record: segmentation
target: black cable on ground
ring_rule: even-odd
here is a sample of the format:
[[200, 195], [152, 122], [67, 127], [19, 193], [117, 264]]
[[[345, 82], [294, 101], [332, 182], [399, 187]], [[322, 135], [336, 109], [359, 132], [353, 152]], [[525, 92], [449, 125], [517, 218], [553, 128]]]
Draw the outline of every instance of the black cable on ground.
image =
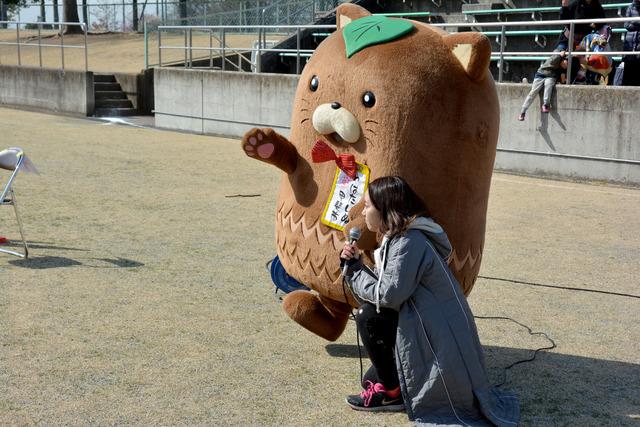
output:
[[517, 361], [511, 364], [503, 369], [503, 380], [499, 383], [494, 385], [497, 387], [500, 387], [506, 383], [507, 375], [507, 371], [516, 365], [532, 361], [535, 359], [538, 352], [544, 350], [551, 350], [556, 348], [556, 344], [553, 339], [548, 336], [545, 332], [533, 332], [530, 327], [519, 322], [509, 317], [497, 316], [473, 316], [477, 319], [507, 320], [513, 322], [522, 327], [526, 328], [529, 334], [533, 336], [538, 335], [544, 336], [551, 344], [550, 346], [546, 347], [542, 347], [534, 350], [533, 354], [530, 358]]
[[552, 288], [566, 290], [587, 292], [596, 293], [640, 299], [640, 295], [635, 295], [631, 294], [614, 292], [572, 287], [566, 286], [556, 285], [552, 285], [530, 282], [516, 280], [485, 276], [478, 276], [478, 278], [518, 284], [522, 284], [531, 286]]

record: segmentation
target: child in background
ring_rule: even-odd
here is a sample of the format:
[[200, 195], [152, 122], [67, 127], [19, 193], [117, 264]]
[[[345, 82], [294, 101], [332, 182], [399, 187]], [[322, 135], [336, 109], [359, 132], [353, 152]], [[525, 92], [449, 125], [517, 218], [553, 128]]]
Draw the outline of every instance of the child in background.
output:
[[544, 86], [543, 99], [543, 103], [541, 111], [548, 114], [550, 110], [550, 100], [552, 92], [557, 80], [561, 78], [562, 71], [567, 69], [568, 63], [565, 50], [558, 53], [560, 54], [551, 56], [541, 65], [535, 74], [531, 90], [527, 96], [522, 106], [521, 112], [517, 120], [524, 121], [526, 113], [534, 98]]

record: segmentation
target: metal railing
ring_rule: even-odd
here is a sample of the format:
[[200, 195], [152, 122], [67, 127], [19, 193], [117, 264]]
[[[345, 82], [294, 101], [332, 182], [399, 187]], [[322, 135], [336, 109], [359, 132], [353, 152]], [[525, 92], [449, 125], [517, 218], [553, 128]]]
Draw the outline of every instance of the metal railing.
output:
[[[279, 53], [283, 56], [296, 56], [296, 73], [301, 73], [301, 58], [308, 58], [313, 53], [313, 49], [300, 49], [302, 30], [313, 29], [335, 30], [335, 25], [257, 25], [253, 26], [158, 26], [158, 66], [162, 67], [162, 50], [184, 49], [185, 68], [193, 68], [193, 51], [209, 51], [210, 67], [213, 63], [213, 52], [217, 52], [222, 58], [222, 70], [229, 62], [225, 56], [231, 51], [241, 57], [243, 53], [254, 53], [255, 61], [250, 61], [243, 57], [235, 67], [238, 71], [242, 71], [241, 62], [246, 60], [256, 72], [261, 72], [261, 54], [269, 52]], [[569, 38], [567, 53], [568, 64], [567, 75], [571, 77], [572, 57], [594, 55], [594, 51], [577, 51], [573, 49], [575, 34], [575, 24], [581, 24], [602, 23], [611, 24], [640, 21], [640, 17], [571, 20], [527, 21], [475, 23], [473, 27], [481, 32], [485, 28], [500, 28], [499, 51], [492, 51], [492, 58], [497, 60], [499, 72], [498, 81], [502, 83], [506, 57], [539, 57], [543, 55], [550, 55], [554, 52], [506, 51], [506, 30], [510, 27], [537, 26], [552, 26], [567, 25], [569, 29]], [[275, 30], [283, 30], [296, 35], [296, 49], [269, 48], [266, 44], [268, 29]], [[226, 36], [229, 32], [238, 33], [256, 33], [257, 41], [254, 46], [245, 48], [228, 47], [225, 42]], [[184, 45], [163, 45], [161, 41], [161, 31], [184, 31]], [[210, 36], [210, 43], [208, 47], [194, 47], [192, 42], [193, 32], [199, 32], [220, 33], [219, 37]], [[601, 51], [596, 54], [605, 56], [640, 55], [640, 52], [616, 51]], [[457, 28], [471, 26], [467, 21], [460, 23], [447, 23], [429, 24], [435, 27]], [[220, 46], [214, 47], [211, 42], [214, 38], [218, 40]]]
[[[193, 68], [193, 51], [208, 51], [211, 65], [213, 61], [213, 52], [219, 52], [221, 59], [221, 67], [224, 71], [227, 65], [231, 65], [238, 71], [243, 71], [242, 65], [243, 61], [253, 70], [261, 73], [261, 55], [266, 52], [287, 53], [295, 53], [297, 58], [296, 67], [298, 75], [301, 70], [301, 57], [308, 56], [313, 53], [313, 49], [301, 49], [301, 42], [302, 31], [308, 29], [335, 29], [336, 25], [258, 25], [254, 26], [158, 26], [158, 66], [162, 67], [162, 50], [184, 50], [185, 68]], [[296, 49], [279, 49], [267, 47], [267, 29], [285, 30], [290, 34], [296, 33]], [[252, 47], [229, 47], [226, 42], [226, 36], [230, 33], [256, 33], [257, 40]], [[184, 45], [162, 45], [162, 32], [171, 30], [184, 31]], [[205, 32], [209, 34], [209, 47], [193, 47], [193, 32]], [[238, 55], [238, 64], [232, 63], [227, 57], [229, 52]], [[254, 61], [247, 59], [242, 54], [253, 53]], [[212, 41], [218, 40], [219, 46], [214, 48]], [[218, 32], [219, 36], [213, 34]]]
[[[476, 23], [472, 24], [475, 28], [494, 27], [500, 27], [500, 50], [497, 52], [492, 52], [492, 57], [497, 57], [498, 61], [499, 75], [498, 81], [502, 83], [505, 58], [505, 56], [522, 57], [536, 57], [546, 52], [513, 52], [505, 51], [506, 31], [506, 27], [528, 26], [561, 25], [565, 25], [569, 27], [569, 31], [567, 55], [568, 63], [567, 76], [571, 76], [572, 68], [572, 56], [587, 56], [592, 55], [597, 52], [589, 51], [578, 51], [574, 50], [575, 28], [575, 24], [592, 24], [590, 23], [612, 24], [628, 22], [636, 22], [640, 21], [640, 17], [629, 18], [615, 18], [593, 19], [571, 20], [527, 21]], [[608, 56], [633, 55], [640, 55], [640, 52], [618, 51], [599, 51], [597, 55]], [[444, 23], [430, 25], [440, 27], [451, 27], [455, 28], [464, 27], [469, 27], [470, 23]], [[567, 84], [571, 83], [568, 78]]]
[[[41, 22], [9, 21], [0, 21], [0, 25], [6, 24], [8, 27], [15, 26], [16, 34], [16, 42], [0, 42], [0, 45], [16, 46], [17, 60], [18, 66], [22, 66], [22, 58], [21, 47], [38, 48], [39, 65], [42, 69], [43, 64], [42, 57], [42, 48], [53, 48], [60, 49], [61, 59], [61, 69], [65, 70], [65, 49], [83, 49], [84, 53], [85, 71], [88, 71], [87, 27], [84, 23], [60, 22], [54, 24]], [[64, 40], [64, 26], [76, 26], [82, 28], [84, 45], [65, 45]], [[48, 44], [42, 42], [42, 32], [43, 26], [47, 27], [51, 26], [58, 27], [57, 33], [60, 37], [60, 44]], [[28, 26], [34, 27], [37, 31], [37, 44], [28, 43], [21, 41], [21, 26]]]

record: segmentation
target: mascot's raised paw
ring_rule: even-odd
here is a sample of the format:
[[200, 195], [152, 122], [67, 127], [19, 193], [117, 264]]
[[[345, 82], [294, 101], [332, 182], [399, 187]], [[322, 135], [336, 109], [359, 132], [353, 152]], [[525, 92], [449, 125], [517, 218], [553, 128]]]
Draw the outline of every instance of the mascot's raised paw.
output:
[[253, 128], [244, 135], [241, 145], [246, 155], [253, 158], [272, 164], [289, 174], [294, 172], [296, 167], [298, 154], [294, 146], [287, 139], [270, 128], [264, 129]]
[[292, 111], [290, 133], [288, 139], [271, 129], [252, 129], [243, 137], [242, 148], [249, 157], [283, 169], [275, 216], [275, 240], [278, 259], [286, 274], [312, 291], [294, 291], [285, 298], [283, 308], [293, 320], [328, 341], [338, 338], [345, 327], [350, 305], [357, 305], [343, 288], [339, 254], [352, 227], [362, 230], [358, 245], [367, 255], [365, 262], [371, 264], [371, 255], [382, 236], [368, 231], [362, 214], [364, 198], [370, 181], [383, 176], [402, 176], [427, 205], [429, 215], [445, 229], [453, 247], [449, 265], [466, 293], [470, 292], [480, 267], [484, 242], [487, 205], [499, 131], [499, 104], [496, 89], [490, 72], [491, 44], [487, 36], [472, 32], [450, 34], [421, 22], [375, 15], [352, 3], [343, 3], [336, 9], [337, 29], [320, 44], [307, 62], [299, 79]]
[[258, 156], [263, 159], [268, 159], [273, 154], [275, 147], [273, 143], [268, 139], [265, 138], [264, 134], [261, 130], [257, 129], [253, 132], [251, 132], [245, 136], [246, 143], [243, 139], [243, 148], [248, 156], [253, 157]]

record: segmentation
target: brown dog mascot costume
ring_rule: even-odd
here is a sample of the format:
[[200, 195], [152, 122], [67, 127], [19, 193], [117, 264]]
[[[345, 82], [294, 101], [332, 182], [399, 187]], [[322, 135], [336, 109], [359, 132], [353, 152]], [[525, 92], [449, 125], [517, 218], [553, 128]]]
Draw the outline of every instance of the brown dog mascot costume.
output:
[[349, 229], [356, 226], [363, 230], [359, 245], [369, 256], [376, 246], [378, 237], [366, 229], [362, 215], [363, 197], [367, 182], [381, 176], [398, 175], [406, 179], [423, 199], [435, 220], [443, 226], [454, 248], [449, 264], [466, 293], [470, 292], [479, 270], [484, 240], [487, 204], [499, 128], [499, 105], [494, 83], [488, 69], [491, 51], [488, 38], [474, 32], [451, 34], [419, 22], [375, 16], [359, 6], [344, 4], [337, 8], [337, 30], [319, 46], [305, 67], [298, 84], [293, 110], [290, 140], [269, 129], [252, 129], [243, 137], [242, 146], [248, 156], [274, 165], [284, 171], [276, 213], [276, 239], [278, 256], [287, 273], [313, 291], [297, 290], [286, 295], [283, 306], [289, 316], [307, 329], [328, 340], [336, 340], [344, 330], [353, 301], [346, 300], [340, 277], [339, 253]]

